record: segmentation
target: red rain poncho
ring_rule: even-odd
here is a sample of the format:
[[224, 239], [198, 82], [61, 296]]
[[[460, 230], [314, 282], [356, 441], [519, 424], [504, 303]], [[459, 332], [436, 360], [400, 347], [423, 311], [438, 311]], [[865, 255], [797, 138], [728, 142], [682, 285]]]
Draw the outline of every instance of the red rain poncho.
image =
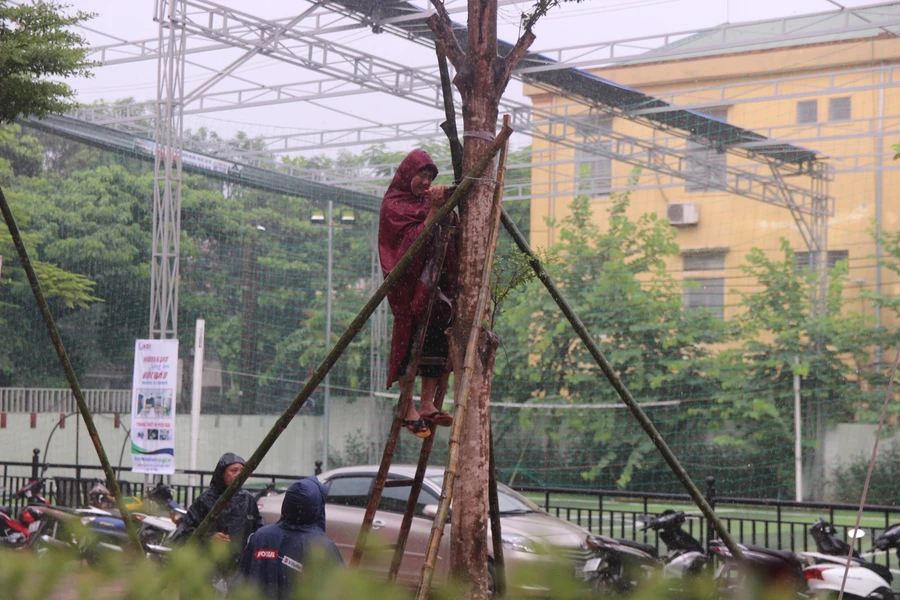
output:
[[[431, 167], [436, 175], [439, 170], [425, 150], [416, 149], [409, 153], [400, 164], [384, 197], [380, 212], [378, 245], [382, 270], [385, 276], [392, 270], [425, 227], [425, 220], [430, 208], [427, 200], [415, 196], [411, 190], [411, 181], [418, 171], [425, 167]], [[411, 309], [416, 290], [424, 269], [432, 251], [432, 244], [426, 244], [412, 265], [387, 295], [394, 319], [387, 385], [388, 389], [399, 376], [399, 369], [411, 342], [411, 335], [416, 316]], [[453, 302], [456, 294], [457, 260], [455, 245], [451, 239], [444, 262], [439, 285], [442, 292]], [[458, 217], [454, 212], [448, 221], [453, 225], [458, 224]]]

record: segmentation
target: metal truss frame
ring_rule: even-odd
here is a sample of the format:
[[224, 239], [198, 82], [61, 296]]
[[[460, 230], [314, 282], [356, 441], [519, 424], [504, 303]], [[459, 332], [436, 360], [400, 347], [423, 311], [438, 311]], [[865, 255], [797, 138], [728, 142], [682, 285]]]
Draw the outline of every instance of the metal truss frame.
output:
[[[183, 0], [190, 6], [193, 22], [182, 24], [188, 32], [251, 51], [267, 38], [265, 32], [277, 29], [280, 33], [280, 45], [267, 48], [267, 55], [291, 64], [318, 71], [365, 88], [390, 94], [437, 109], [441, 107], [438, 80], [433, 71], [405, 66], [304, 32], [298, 29], [289, 30], [243, 12], [229, 9], [205, 0]], [[688, 157], [683, 148], [679, 150], [676, 143], [659, 144], [613, 132], [608, 132], [618, 152], [614, 155], [604, 154], [601, 148], [587, 149], [620, 161], [674, 174], [681, 174], [689, 180], [700, 176], [682, 172], [680, 168], [686, 159], [696, 162], [697, 156]], [[550, 111], [542, 111], [522, 102], [503, 100], [501, 110], [512, 115], [516, 128], [558, 143], [551, 129], [534, 126], [535, 121], [557, 125], [561, 117]], [[770, 203], [779, 204], [778, 195], [771, 192], [771, 176], [729, 167], [729, 190], [739, 195]], [[828, 200], [819, 198], [820, 190], [791, 185], [789, 191], [800, 200], [793, 205], [804, 207], [805, 211], [828, 210]], [[632, 115], [610, 111], [611, 114], [658, 127], [659, 125]], [[824, 178], [816, 168], [805, 172], [814, 179]], [[570, 125], [581, 124], [577, 117], [570, 119]], [[779, 164], [778, 169], [794, 170], [791, 166]], [[674, 136], [683, 135], [680, 131], [666, 130]], [[603, 107], [594, 107], [598, 110], [610, 110]]]
[[150, 314], [150, 338], [177, 338], [179, 264], [180, 256], [183, 134], [184, 53], [186, 32], [179, 22], [183, 21], [184, 7], [183, 0], [157, 0], [155, 15], [159, 25], [159, 48], [166, 49], [158, 55], [158, 78], [155, 129], [155, 149]]
[[[167, 158], [180, 155], [184, 115], [381, 92], [440, 110], [442, 106], [437, 78], [432, 70], [396, 63], [324, 38], [329, 34], [371, 28], [376, 32], [388, 31], [424, 47], [432, 44], [425, 21], [433, 11], [425, 10], [387, 18], [362, 14], [336, 2], [315, 2], [297, 17], [267, 20], [205, 0], [157, 0], [158, 39], [115, 43], [95, 48], [92, 55], [106, 65], [157, 59], [160, 77], [156, 107], [157, 173], [161, 215], [180, 202], [180, 161]], [[538, 108], [513, 100], [504, 100], [500, 110], [512, 115], [517, 130], [560, 147], [578, 150], [650, 169], [669, 179], [658, 187], [705, 182], [702, 170], [687, 167], [704, 161], [686, 148], [686, 140], [704, 142], [646, 118], [657, 109], [614, 111], [587, 98], [578, 98], [571, 111]], [[811, 251], [820, 252], [827, 244], [827, 216], [833, 213], [833, 200], [827, 196], [828, 170], [818, 162], [797, 166], [759, 157], [752, 142], [739, 147], [713, 149], [742, 157], [728, 161], [724, 191], [789, 209]], [[709, 41], [698, 52], [730, 52], [766, 42], [765, 36], [734, 41], [728, 33], [755, 23], [739, 23], [720, 27], [547, 50], [548, 63], [535, 66], [534, 60], [515, 74], [531, 84], [531, 75], [542, 71], [597, 66], [625, 60], [656, 60], [688, 56], [683, 49], [669, 48], [653, 51], [651, 47], [701, 33]], [[276, 153], [404, 140], [415, 140], [442, 135], [435, 120], [400, 124], [380, 124], [339, 130], [266, 136], [264, 153]], [[238, 70], [260, 54], [323, 75], [320, 79], [265, 85]], [[835, 33], [900, 27], [900, 18], [893, 14], [872, 20], [873, 12], [887, 3], [807, 15], [823, 20], [841, 18]], [[79, 118], [135, 132], [146, 129], [147, 103], [82, 110]], [[590, 129], [582, 114], [587, 105], [594, 115], [614, 116], [638, 122], [657, 131], [649, 140], [599, 128], [576, 140], [567, 132]], [[761, 101], [760, 97], [727, 97], [729, 86], [716, 86], [722, 93], [717, 100], [700, 93], [696, 102], [683, 104], [684, 97], [710, 89], [680, 90], [671, 94], [675, 109], [707, 107]], [[154, 233], [154, 268], [159, 264], [160, 281], [171, 281], [178, 270], [160, 268], [177, 249], [177, 239], [165, 238], [178, 225], [171, 220]], [[245, 53], [222, 70], [189, 61], [188, 56], [237, 47]], [[874, 89], [860, 79], [879, 69], [861, 69], [834, 74], [827, 85], [833, 90]], [[266, 167], [280, 167], [265, 156], [208, 146], [204, 151]], [[160, 296], [153, 309], [151, 332], [163, 336], [177, 332], [177, 325], [157, 325], [156, 312], [171, 312], [172, 301]], [[210, 70], [210, 77], [186, 94], [184, 88], [185, 64]], [[792, 18], [781, 20], [784, 30], [776, 39], [803, 39], [828, 32], [788, 29]], [[784, 76], [758, 82], [766, 86], [800, 80], [804, 76]], [[835, 78], [858, 72], [858, 85], [849, 87]], [[215, 89], [224, 80], [239, 81], [239, 87], [227, 90]], [[893, 65], [888, 72], [888, 87], [900, 83]], [[863, 156], [849, 169], [870, 170]], [[798, 97], [824, 93], [820, 89], [790, 93]], [[329, 179], [328, 184], [353, 185], [353, 179]], [[465, 11], [465, 3], [450, 4], [450, 13]], [[809, 179], [809, 186], [796, 185], [797, 175]], [[501, 5], [522, 3], [514, 0], [501, 0]], [[555, 96], [566, 94], [553, 88]]]
[[[730, 86], [718, 86], [685, 89], [658, 96], [681, 107], [700, 111], [704, 108], [758, 103], [766, 100], [828, 95], [900, 87], [900, 64], [837, 71], [827, 74], [828, 85], [812, 85], [802, 92], [745, 97], [760, 87], [780, 87], [810, 79], [809, 75], [774, 76], [763, 81], [755, 80]], [[260, 149], [229, 150], [231, 159], [254, 162], [272, 154], [350, 147], [397, 141], [414, 141], [445, 137], [436, 119], [426, 119], [401, 123], [387, 123], [328, 130], [317, 130], [258, 136], [253, 139], [261, 144]], [[89, 106], [78, 109], [73, 115], [85, 121], [110, 126], [142, 136], [148, 136], [152, 128], [147, 122], [147, 111], [154, 103], [133, 103], [101, 107]], [[820, 122], [800, 126], [793, 124], [763, 127], [754, 127], [754, 131], [769, 138], [786, 139], [798, 144], [812, 144], [818, 141], [849, 140], [871, 136], [869, 131], [835, 135], [825, 131], [835, 127], [836, 123]], [[864, 155], [853, 155], [852, 165], [832, 165], [832, 172], [841, 173], [872, 170]], [[895, 117], [891, 115], [839, 122], [840, 127], [858, 125], [881, 126], [885, 121], [900, 117], [900, 113]], [[303, 97], [285, 95], [274, 103], [318, 100], [347, 94], [337, 92]], [[708, 96], [713, 89], [719, 93], [718, 99], [691, 103], [678, 102], [686, 96]], [[883, 76], [884, 85], [856, 84], [876, 75]], [[185, 115], [213, 112], [219, 108], [206, 109], [200, 108], [184, 111]], [[633, 110], [636, 115], [650, 114], [659, 109]], [[856, 81], [841, 83], [837, 80], [849, 76], [855, 77]], [[215, 147], [205, 147], [197, 149], [215, 153]], [[247, 91], [262, 88], [263, 84], [253, 84]], [[883, 131], [886, 136], [899, 133], [892, 129]], [[218, 93], [241, 95], [243, 90]], [[327, 85], [325, 79], [313, 83], [320, 86]], [[896, 169], [900, 166], [881, 166], [885, 170]], [[798, 138], [797, 129], [808, 131]], [[270, 168], [280, 168], [280, 163], [271, 163]], [[751, 150], [755, 142], [742, 145]], [[875, 163], [873, 154], [868, 162]], [[572, 108], [584, 106], [573, 103]]]

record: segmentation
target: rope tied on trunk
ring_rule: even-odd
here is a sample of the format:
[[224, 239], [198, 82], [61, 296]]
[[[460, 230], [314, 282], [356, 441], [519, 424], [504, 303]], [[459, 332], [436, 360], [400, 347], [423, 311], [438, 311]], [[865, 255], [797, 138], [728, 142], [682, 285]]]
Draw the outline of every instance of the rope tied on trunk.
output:
[[483, 139], [490, 142], [493, 142], [497, 135], [493, 132], [487, 131], [464, 131], [462, 135], [465, 137], [473, 137]]

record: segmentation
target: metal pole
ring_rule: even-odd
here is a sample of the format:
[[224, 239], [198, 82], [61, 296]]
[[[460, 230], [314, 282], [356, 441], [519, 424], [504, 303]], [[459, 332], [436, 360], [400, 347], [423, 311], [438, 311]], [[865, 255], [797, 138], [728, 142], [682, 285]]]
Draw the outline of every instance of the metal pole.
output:
[[[882, 272], [881, 261], [883, 254], [883, 249], [881, 239], [882, 234], [883, 190], [883, 151], [884, 139], [883, 135], [884, 127], [883, 115], [884, 109], [884, 72], [883, 68], [880, 72], [880, 84], [878, 100], [878, 134], [876, 138], [876, 144], [875, 155], [876, 159], [875, 200], [875, 224], [876, 242], [875, 253], [876, 257], [875, 270], [875, 293], [880, 296], [882, 292]], [[875, 367], [876, 373], [881, 373], [882, 353], [882, 348], [879, 344], [875, 350]], [[876, 329], [882, 327], [881, 307], [879, 302], [875, 302]]]
[[[795, 446], [794, 450], [795, 466], [795, 475], [796, 501], [801, 503], [803, 498], [802, 487], [802, 450], [801, 409], [800, 386], [800, 376], [795, 368], [793, 383], [794, 395]], [[794, 365], [799, 367], [799, 357], [795, 357]]]
[[[325, 349], [330, 348], [332, 311], [332, 280], [333, 258], [333, 238], [334, 226], [332, 221], [333, 215], [333, 201], [329, 199], [328, 204], [327, 222], [328, 228], [327, 263], [326, 309]], [[330, 424], [330, 372], [325, 375], [324, 383], [322, 457], [322, 469], [328, 471], [329, 432]]]
[[[201, 404], [205, 338], [205, 319], [197, 319], [195, 329], [194, 363], [193, 368], [191, 415], [191, 437], [189, 463], [190, 470], [196, 470], [199, 439]], [[190, 475], [190, 485], [196, 485], [196, 475]]]

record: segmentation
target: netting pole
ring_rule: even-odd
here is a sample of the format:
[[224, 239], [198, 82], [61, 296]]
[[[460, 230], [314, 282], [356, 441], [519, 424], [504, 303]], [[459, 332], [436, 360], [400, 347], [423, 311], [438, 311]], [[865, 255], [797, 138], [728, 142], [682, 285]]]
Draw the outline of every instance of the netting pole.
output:
[[429, 242], [437, 228], [457, 205], [460, 199], [466, 196], [476, 180], [513, 132], [511, 128], [505, 126], [497, 136], [494, 142], [476, 162], [468, 176], [464, 178], [447, 201], [410, 247], [355, 318], [283, 414], [279, 417], [234, 481], [221, 495], [206, 517], [193, 533], [192, 538], [200, 539], [204, 536], [234, 495], [259, 465], [262, 460], [330, 370], [388, 293], [414, 261], [424, 245]]
[[666, 443], [649, 418], [643, 411], [583, 324], [530, 247], [527, 241], [504, 209], [501, 216], [502, 222], [521, 252], [528, 257], [530, 265], [579, 336], [582, 340], [612, 386], [659, 451], [675, 475], [684, 486], [695, 503], [707, 519], [712, 523], [734, 558], [739, 559], [743, 557], [741, 550], [734, 541], [702, 494]]
[[15, 246], [49, 335], [93, 444], [107, 480], [107, 484], [113, 495], [126, 527], [129, 539], [137, 550], [141, 551], [142, 547], [128, 510], [124, 502], [120, 489], [89, 410], [73, 367], [70, 362], [60, 335], [43, 293], [19, 231], [5, 196], [0, 187], [0, 208]]

